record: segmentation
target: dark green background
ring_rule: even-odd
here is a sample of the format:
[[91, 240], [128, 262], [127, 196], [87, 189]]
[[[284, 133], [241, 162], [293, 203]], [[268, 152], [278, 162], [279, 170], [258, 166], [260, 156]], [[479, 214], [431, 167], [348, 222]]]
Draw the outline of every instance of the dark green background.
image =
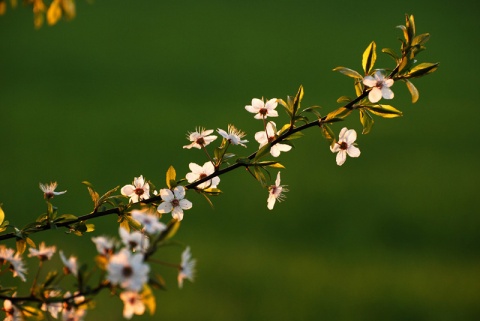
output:
[[[318, 129], [310, 129], [292, 152], [282, 155], [282, 182], [289, 187], [288, 199], [270, 212], [266, 207], [267, 192], [241, 170], [221, 177], [222, 196], [214, 199], [214, 211], [198, 194], [187, 194], [194, 206], [186, 215], [176, 239], [190, 245], [199, 265], [196, 282], [177, 290], [174, 271], [159, 268], [167, 280], [168, 292], [156, 292], [158, 320], [480, 320], [480, 219], [478, 207], [478, 124], [480, 120], [477, 103], [479, 4], [475, 1], [403, 1], [393, 2], [329, 1], [120, 1], [78, 2], [78, 18], [34, 31], [31, 11], [20, 7], [0, 18], [0, 200], [10, 222], [20, 227], [44, 212], [44, 202], [37, 182], [59, 181], [59, 190], [68, 189], [67, 195], [53, 199], [62, 213], [85, 214], [92, 208], [83, 180], [89, 180], [100, 192], [128, 183], [141, 174], [162, 188], [166, 169], [173, 164], [181, 177], [188, 172], [188, 162], [204, 163], [202, 151], [182, 149], [186, 133], [198, 126], [225, 129], [230, 122], [248, 133], [249, 149], [237, 148], [238, 154], [247, 155], [258, 147], [253, 137], [262, 124], [243, 109], [254, 97], [281, 98], [295, 94], [301, 83], [305, 89], [304, 107], [321, 104], [323, 114], [337, 107], [336, 98], [354, 93], [351, 79], [330, 70], [340, 65], [360, 70], [362, 52], [373, 39], [379, 48], [398, 48], [401, 32], [394, 27], [404, 23], [404, 13], [414, 13], [418, 33], [431, 32], [428, 50], [418, 57], [421, 61], [442, 63], [437, 72], [414, 82], [420, 91], [420, 101], [413, 106], [405, 86], [399, 82], [392, 87], [396, 98], [390, 103], [405, 112], [402, 119], [385, 120], [377, 118], [372, 133], [358, 136], [361, 158], [349, 160], [340, 168]], [[79, 238], [56, 231], [32, 237], [38, 243], [44, 238], [92, 265], [94, 247], [87, 236]], [[88, 320], [121, 319], [120, 301], [103, 292], [95, 310], [89, 312]], [[97, 220], [94, 235], [117, 233], [114, 216]], [[357, 115], [334, 127], [336, 134], [344, 126], [361, 130]], [[392, 68], [391, 58], [379, 54], [377, 67]], [[179, 256], [181, 247], [168, 252]], [[36, 270], [30, 260], [30, 275]], [[277, 123], [287, 121], [284, 113]]]

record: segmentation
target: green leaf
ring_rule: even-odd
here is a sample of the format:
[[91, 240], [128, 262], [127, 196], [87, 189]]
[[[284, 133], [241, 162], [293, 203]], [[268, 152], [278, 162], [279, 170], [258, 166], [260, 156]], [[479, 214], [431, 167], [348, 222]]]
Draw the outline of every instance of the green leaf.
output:
[[357, 97], [361, 96], [363, 93], [363, 83], [362, 79], [355, 79], [354, 86]]
[[293, 102], [293, 110], [292, 115], [294, 115], [295, 116], [300, 106], [301, 101], [303, 98], [304, 94], [304, 90], [302, 85], [301, 84], [296, 95]]
[[331, 122], [342, 120], [349, 115], [352, 111], [352, 109], [348, 109], [344, 107], [341, 107], [333, 111], [328, 114], [327, 115], [324, 122], [328, 123]]
[[159, 237], [159, 240], [167, 240], [171, 238], [175, 235], [179, 228], [181, 223], [180, 224], [181, 221], [174, 219], [172, 219], [167, 225], [167, 229], [163, 231], [162, 232]]
[[147, 308], [150, 313], [150, 315], [154, 315], [156, 307], [156, 302], [155, 297], [150, 287], [146, 284], [144, 284], [141, 297], [142, 297], [142, 301], [143, 303]]
[[23, 239], [17, 239], [16, 242], [16, 247], [17, 251], [19, 254], [23, 254], [26, 249], [26, 241]]
[[176, 172], [173, 166], [170, 166], [167, 171], [166, 174], [166, 183], [169, 189], [176, 187]]
[[50, 284], [52, 284], [57, 276], [58, 276], [58, 272], [56, 271], [49, 271], [45, 279], [43, 286], [44, 288], [48, 288]]
[[389, 105], [382, 105], [378, 104], [380, 105], [370, 106], [369, 106], [364, 107], [374, 114], [378, 116], [380, 116], [384, 118], [393, 118], [398, 117], [403, 115], [403, 113], [399, 110]]
[[54, 220], [55, 223], [59, 223], [65, 221], [76, 221], [78, 217], [72, 214], [63, 214], [59, 216]]
[[[96, 209], [100, 206], [106, 202], [110, 199], [112, 198], [111, 195], [116, 192], [119, 188], [121, 186], [117, 186], [112, 189], [108, 191], [98, 199], [97, 203], [95, 206]], [[118, 197], [116, 196], [112, 197], [114, 198]]]
[[420, 77], [433, 72], [438, 68], [439, 63], [421, 63], [410, 70], [405, 76], [405, 77], [410, 78]]
[[334, 143], [335, 141], [335, 135], [332, 129], [326, 124], [322, 124], [321, 128], [322, 132], [322, 134], [329, 143], [330, 145]]
[[360, 120], [362, 124], [363, 128], [362, 134], [368, 134], [371, 130], [372, 127], [374, 123], [374, 121], [371, 115], [364, 109], [360, 109]]
[[372, 41], [368, 47], [366, 49], [363, 54], [362, 65], [364, 71], [366, 75], [369, 74], [373, 67], [376, 60], [376, 45], [374, 41]]
[[269, 153], [271, 145], [271, 143], [269, 143], [265, 145], [257, 151], [254, 160], [253, 158], [253, 162], [257, 161], [258, 160]]
[[416, 31], [415, 27], [414, 16], [412, 15], [408, 16], [407, 14], [406, 16], [406, 29], [408, 36], [408, 43], [411, 43], [415, 35]]
[[429, 33], [426, 33], [419, 35], [414, 38], [411, 45], [414, 46], [422, 46], [429, 40], [430, 36], [430, 34]]
[[1, 203], [0, 206], [0, 225], [2, 225], [4, 221], [5, 217], [5, 214], [1, 206], [3, 205]]
[[399, 58], [393, 49], [388, 48], [384, 48], [383, 47], [382, 52], [387, 54], [393, 58], [396, 62], [400, 59]]
[[350, 97], [346, 96], [342, 96], [337, 99], [337, 103], [348, 103], [352, 101], [352, 99]]
[[94, 189], [93, 185], [87, 181], [83, 181], [82, 184], [86, 185], [92, 200], [94, 204], [94, 207], [97, 208], [98, 200], [99, 199], [99, 195]]
[[363, 76], [356, 71], [348, 68], [339, 66], [339, 67], [334, 68], [333, 71], [338, 71], [347, 76], [358, 79], [363, 79]]
[[255, 177], [263, 187], [267, 186], [267, 182], [268, 182], [265, 176], [265, 175], [262, 170], [262, 167], [258, 166], [255, 166], [254, 169], [254, 173]]
[[407, 79], [404, 79], [405, 82], [410, 93], [412, 97], [412, 103], [416, 103], [418, 101], [419, 97], [419, 93], [417, 89], [413, 84], [412, 82]]
[[301, 132], [298, 132], [294, 133], [285, 138], [282, 142], [283, 143], [285, 141], [297, 139], [302, 137], [305, 135]]

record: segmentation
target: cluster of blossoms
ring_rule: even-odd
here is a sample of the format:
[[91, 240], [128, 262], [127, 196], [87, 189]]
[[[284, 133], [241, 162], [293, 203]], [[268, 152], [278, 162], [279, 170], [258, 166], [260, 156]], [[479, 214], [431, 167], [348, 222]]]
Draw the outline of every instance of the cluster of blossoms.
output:
[[[149, 279], [150, 265], [146, 262], [145, 257], [150, 244], [154, 240], [163, 232], [167, 229], [167, 226], [161, 222], [155, 214], [151, 214], [144, 211], [136, 210], [131, 212], [131, 217], [142, 227], [141, 231], [128, 231], [122, 227], [119, 228], [119, 234], [121, 238], [121, 245], [115, 239], [103, 236], [93, 237], [92, 240], [95, 243], [98, 254], [105, 262], [105, 268], [107, 272], [106, 278], [111, 285], [117, 287], [121, 290], [120, 297], [124, 304], [123, 316], [128, 319], [134, 315], [139, 315], [143, 314], [145, 310], [144, 295], [146, 285]], [[195, 261], [191, 257], [190, 249], [188, 246], [182, 254], [181, 263], [177, 266], [178, 270], [178, 284], [180, 288], [183, 286], [183, 280], [187, 279], [193, 282], [195, 270]]]

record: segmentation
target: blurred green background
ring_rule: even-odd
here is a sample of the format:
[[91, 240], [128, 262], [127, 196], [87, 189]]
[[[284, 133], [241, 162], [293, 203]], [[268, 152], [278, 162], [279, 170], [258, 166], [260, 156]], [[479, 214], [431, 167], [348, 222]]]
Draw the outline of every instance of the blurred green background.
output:
[[[480, 6], [477, 1], [406, 1], [375, 3], [348, 0], [328, 1], [116, 1], [77, 2], [77, 19], [34, 31], [31, 10], [19, 7], [0, 18], [0, 200], [10, 222], [21, 227], [44, 211], [44, 202], [37, 182], [59, 181], [59, 190], [68, 189], [67, 195], [53, 199], [62, 213], [87, 214], [92, 204], [82, 181], [89, 180], [100, 192], [129, 183], [140, 174], [163, 188], [166, 169], [173, 164], [181, 177], [188, 172], [188, 162], [206, 162], [202, 151], [182, 149], [186, 133], [198, 126], [225, 129], [230, 122], [248, 133], [249, 149], [237, 148], [239, 155], [248, 155], [258, 146], [253, 137], [261, 124], [243, 109], [254, 97], [281, 98], [295, 94], [300, 84], [306, 89], [302, 106], [322, 105], [323, 114], [337, 107], [336, 98], [354, 93], [351, 79], [330, 70], [340, 65], [360, 70], [362, 52], [373, 39], [379, 48], [399, 48], [400, 31], [394, 27], [404, 23], [404, 13], [415, 14], [418, 33], [431, 32], [427, 51], [418, 56], [421, 61], [442, 63], [437, 72], [414, 82], [420, 91], [420, 101], [413, 106], [404, 84], [395, 84], [393, 105], [405, 112], [402, 119], [385, 120], [377, 118], [372, 133], [358, 136], [361, 158], [349, 160], [340, 168], [318, 129], [310, 129], [292, 152], [282, 154], [282, 181], [290, 189], [287, 200], [270, 212], [266, 207], [267, 192], [242, 170], [221, 177], [222, 196], [214, 199], [214, 211], [198, 194], [187, 194], [195, 206], [187, 213], [176, 239], [190, 245], [199, 265], [196, 281], [177, 290], [176, 272], [159, 268], [167, 280], [168, 292], [157, 292], [157, 314], [152, 318], [166, 320], [480, 320], [480, 219], [478, 207], [479, 153], [476, 146], [480, 118], [476, 102], [479, 46]], [[56, 231], [32, 236], [37, 243], [44, 238], [92, 265], [94, 249], [89, 236], [79, 238]], [[103, 292], [87, 320], [122, 319], [120, 301]], [[114, 216], [96, 220], [97, 229], [92, 235], [115, 234], [117, 229]], [[333, 128], [337, 134], [343, 125], [361, 131], [358, 118], [354, 116]], [[377, 67], [393, 67], [391, 58], [379, 53]], [[179, 257], [180, 247], [170, 251]], [[287, 121], [284, 114], [276, 123]]]

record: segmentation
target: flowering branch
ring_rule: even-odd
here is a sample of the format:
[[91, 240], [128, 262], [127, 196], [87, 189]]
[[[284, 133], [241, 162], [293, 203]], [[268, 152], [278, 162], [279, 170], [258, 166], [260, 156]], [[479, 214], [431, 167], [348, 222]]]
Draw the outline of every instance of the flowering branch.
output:
[[[375, 42], [371, 42], [363, 53], [362, 62], [363, 74], [347, 67], [338, 67], [333, 69], [354, 79], [355, 98], [343, 96], [336, 101], [343, 105], [325, 115], [320, 115], [318, 105], [300, 109], [305, 90], [301, 85], [295, 96], [288, 96], [286, 100], [274, 98], [266, 100], [254, 98], [250, 105], [245, 106], [246, 111], [255, 114], [254, 118], [262, 121], [262, 130], [253, 135], [259, 144], [258, 150], [245, 157], [238, 157], [230, 151], [233, 144], [246, 147], [245, 133], [230, 124], [227, 131], [218, 128], [217, 132], [224, 138], [211, 154], [206, 147], [217, 139], [214, 130], [200, 127], [186, 136], [190, 143], [182, 148], [203, 150], [208, 161], [203, 165], [189, 163], [190, 172], [179, 180], [173, 165], [168, 169], [166, 175], [166, 187], [156, 191], [152, 183], [141, 176], [135, 177], [132, 184], [125, 184], [117, 195], [118, 186], [100, 196], [89, 182], [84, 182], [94, 204], [92, 212], [78, 217], [70, 214], [59, 215], [58, 210], [52, 203], [53, 198], [67, 192], [56, 192], [57, 183], [40, 184], [47, 206], [47, 212], [20, 230], [6, 221], [4, 212], [0, 209], [0, 233], [11, 227], [15, 231], [0, 235], [0, 241], [15, 238], [17, 251], [0, 244], [0, 273], [12, 271], [13, 275], [26, 282], [26, 269], [21, 255], [29, 245], [29, 257], [39, 258], [38, 267], [28, 296], [16, 296], [16, 288], [0, 288], [0, 299], [4, 300], [4, 310], [8, 318], [15, 319], [46, 314], [56, 318], [61, 311], [63, 319], [78, 320], [83, 318], [95, 295], [106, 288], [124, 302], [123, 316], [127, 318], [142, 314], [148, 309], [152, 314], [155, 310], [155, 300], [152, 288], [162, 289], [165, 285], [163, 279], [151, 276], [151, 262], [178, 270], [177, 282], [180, 289], [185, 279], [193, 281], [196, 261], [192, 257], [189, 246], [182, 252], [180, 264], [155, 257], [165, 245], [170, 244], [184, 217], [184, 211], [192, 209], [193, 204], [186, 198], [188, 190], [194, 190], [203, 195], [211, 203], [209, 197], [219, 195], [222, 191], [218, 188], [221, 176], [243, 166], [268, 191], [267, 208], [272, 210], [276, 202], [284, 200], [287, 187], [281, 184], [280, 171], [271, 185], [270, 168], [285, 168], [277, 160], [262, 160], [269, 155], [275, 158], [292, 149], [292, 140], [300, 138], [305, 130], [312, 127], [319, 127], [332, 152], [336, 154], [336, 162], [340, 167], [349, 157], [360, 157], [360, 150], [356, 145], [357, 134], [354, 129], [342, 128], [337, 139], [330, 125], [345, 119], [354, 112], [358, 110], [363, 134], [369, 133], [374, 123], [373, 115], [383, 118], [392, 118], [402, 116], [402, 112], [394, 107], [378, 102], [383, 99], [390, 100], [395, 97], [391, 88], [396, 81], [405, 82], [415, 104], [420, 95], [410, 79], [421, 77], [434, 72], [438, 67], [438, 63], [417, 63], [416, 55], [425, 49], [424, 43], [430, 38], [428, 34], [416, 35], [414, 17], [407, 15], [405, 26], [399, 26], [404, 35], [399, 56], [389, 47], [381, 50], [395, 60], [395, 67], [389, 72], [385, 69], [373, 69], [377, 55]], [[89, 221], [106, 215], [118, 215], [120, 241], [104, 236], [92, 237], [98, 253], [95, 259], [96, 265], [90, 272], [85, 264], [81, 266], [74, 255], [68, 258], [60, 251], [60, 257], [63, 263], [63, 275], [51, 270], [42, 282], [40, 277], [56, 250], [56, 246], [46, 246], [43, 241], [38, 248], [29, 235], [55, 228], [66, 228], [68, 233], [82, 235], [95, 229]], [[289, 121], [278, 130], [276, 123], [267, 118], [280, 117], [276, 109], [279, 104], [284, 107]], [[63, 276], [71, 275], [76, 279], [75, 291], [73, 295], [60, 284]], [[160, 221], [163, 214], [171, 213], [172, 219], [166, 224]], [[95, 284], [90, 281], [93, 274], [99, 274], [99, 281]], [[314, 120], [307, 118], [308, 112], [314, 115]], [[67, 3], [66, 0], [59, 0], [56, 4]]]

